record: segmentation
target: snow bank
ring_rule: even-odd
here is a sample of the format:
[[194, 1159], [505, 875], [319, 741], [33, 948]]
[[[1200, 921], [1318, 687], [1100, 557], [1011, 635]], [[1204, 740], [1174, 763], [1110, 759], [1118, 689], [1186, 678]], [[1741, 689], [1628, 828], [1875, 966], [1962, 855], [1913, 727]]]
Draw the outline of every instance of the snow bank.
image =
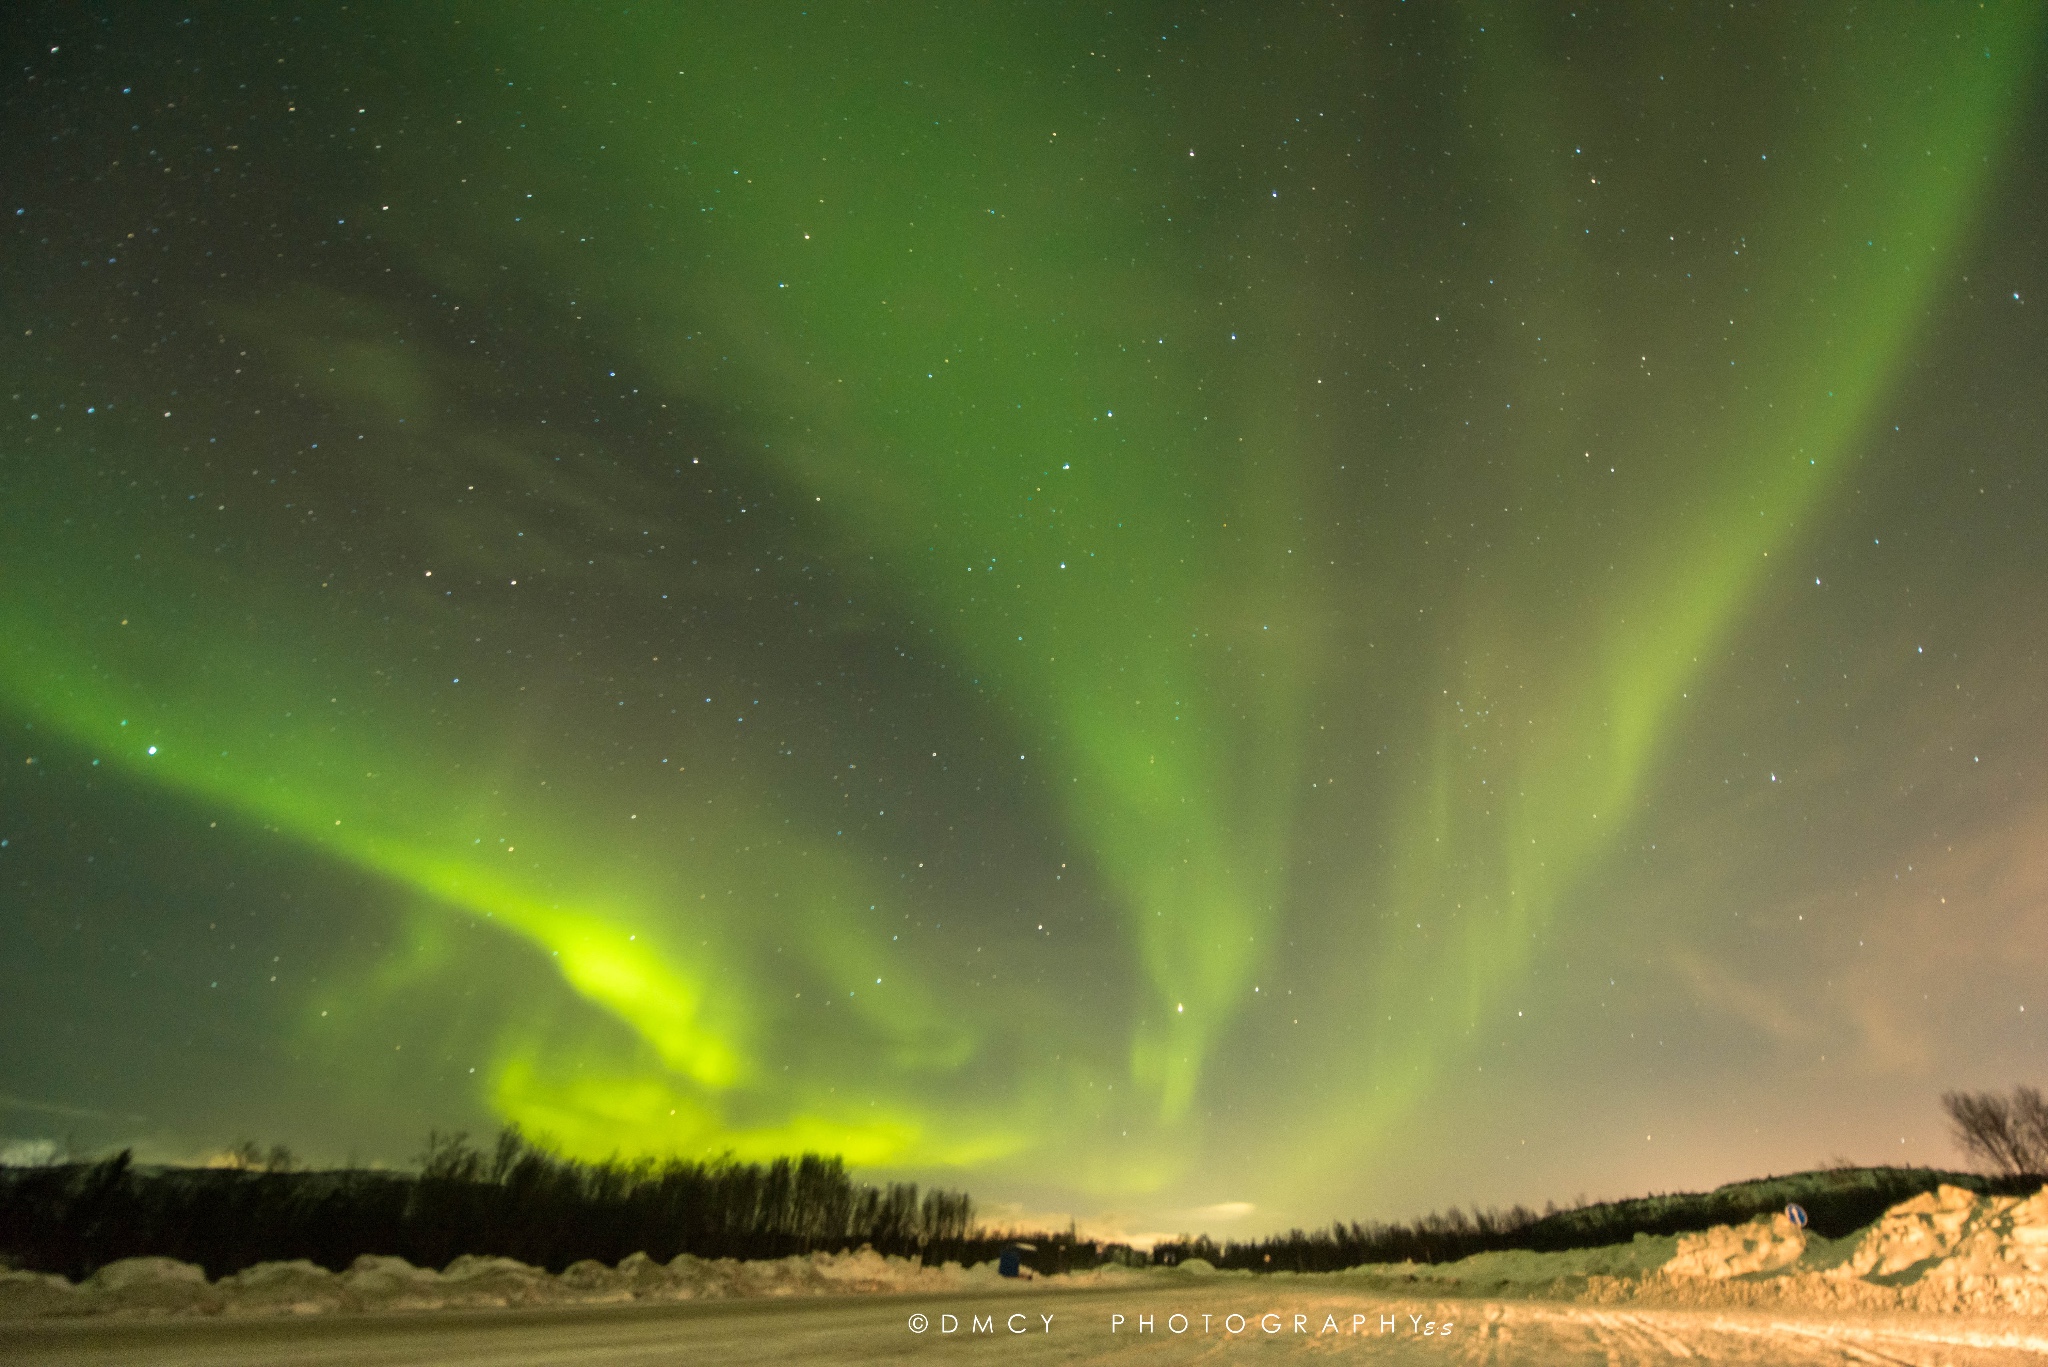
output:
[[2048, 1314], [2048, 1189], [2030, 1198], [1981, 1197], [1958, 1187], [1944, 1186], [1895, 1206], [1868, 1228], [1835, 1241], [1819, 1236], [1779, 1215], [1679, 1236], [1638, 1235], [1630, 1244], [1547, 1253], [1514, 1250], [1481, 1254], [1449, 1264], [1368, 1264], [1332, 1276], [1365, 1290], [1587, 1300], [1599, 1303], [1646, 1301], [1667, 1304], [1878, 1310]]
[[1806, 1231], [1781, 1213], [1767, 1219], [1757, 1219], [1740, 1226], [1718, 1226], [1702, 1233], [1679, 1236], [1673, 1256], [1661, 1269], [1665, 1276], [1717, 1279], [1779, 1271], [1799, 1261], [1807, 1247]]
[[1945, 1185], [1894, 1206], [1862, 1233], [1834, 1241], [1813, 1237], [1780, 1216], [1679, 1238], [1673, 1257], [1648, 1277], [1592, 1279], [1587, 1293], [1597, 1300], [1664, 1299], [1688, 1303], [2039, 1314], [2048, 1313], [2048, 1188], [2030, 1197], [1981, 1197], [1965, 1189]]
[[415, 1267], [401, 1258], [364, 1255], [339, 1275], [305, 1260], [261, 1264], [209, 1283], [200, 1267], [163, 1258], [128, 1258], [108, 1265], [77, 1286], [59, 1275], [0, 1271], [0, 1319], [54, 1316], [199, 1314], [266, 1315], [696, 1300], [742, 1297], [788, 1297], [910, 1292], [1048, 1290], [1146, 1280], [1157, 1273], [1113, 1267], [1030, 1281], [1000, 1278], [994, 1263], [933, 1266], [863, 1251], [747, 1262], [680, 1255], [666, 1265], [636, 1253], [614, 1267], [586, 1259], [555, 1275], [509, 1258], [465, 1255], [439, 1271]]
[[2005, 1308], [2035, 1313], [2048, 1312], [2048, 1187], [2030, 1197], [1978, 1197], [1966, 1190], [1945, 1186], [1892, 1208], [1870, 1231], [1847, 1263], [1835, 1273], [1910, 1289], [1923, 1301], [1954, 1308]]

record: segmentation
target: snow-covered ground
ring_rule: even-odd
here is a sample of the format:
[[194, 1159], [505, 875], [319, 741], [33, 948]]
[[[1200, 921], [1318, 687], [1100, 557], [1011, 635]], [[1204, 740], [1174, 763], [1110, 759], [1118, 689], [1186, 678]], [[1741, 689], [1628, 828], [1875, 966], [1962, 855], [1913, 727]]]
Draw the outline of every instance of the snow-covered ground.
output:
[[744, 1367], [966, 1362], [1012, 1366], [1264, 1362], [1487, 1365], [1491, 1367], [1693, 1367], [1702, 1362], [1791, 1367], [1894, 1365], [1984, 1367], [2043, 1362], [2048, 1350], [2039, 1320], [1948, 1314], [1889, 1315], [1591, 1306], [1550, 1301], [1387, 1296], [1345, 1289], [1329, 1278], [1219, 1277], [1145, 1278], [1135, 1286], [1010, 1292], [750, 1298], [611, 1306], [294, 1316], [104, 1315], [0, 1323], [0, 1360], [12, 1367], [230, 1367], [672, 1367], [679, 1362]]

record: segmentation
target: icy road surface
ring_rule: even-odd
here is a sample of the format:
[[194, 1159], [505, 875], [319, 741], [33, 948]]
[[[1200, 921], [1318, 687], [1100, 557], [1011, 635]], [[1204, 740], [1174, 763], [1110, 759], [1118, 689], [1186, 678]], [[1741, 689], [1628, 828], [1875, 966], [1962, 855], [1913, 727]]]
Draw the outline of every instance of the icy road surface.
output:
[[18, 1367], [156, 1364], [162, 1367], [354, 1367], [608, 1367], [866, 1363], [1109, 1364], [1328, 1362], [1625, 1366], [1668, 1363], [1817, 1364], [2048, 1364], [2048, 1325], [2038, 1320], [1951, 1316], [1832, 1316], [1717, 1310], [1612, 1309], [1530, 1301], [1401, 1300], [1240, 1281], [1226, 1286], [1094, 1290], [1000, 1295], [835, 1297], [591, 1308], [301, 1317], [42, 1320], [0, 1325], [0, 1360]]

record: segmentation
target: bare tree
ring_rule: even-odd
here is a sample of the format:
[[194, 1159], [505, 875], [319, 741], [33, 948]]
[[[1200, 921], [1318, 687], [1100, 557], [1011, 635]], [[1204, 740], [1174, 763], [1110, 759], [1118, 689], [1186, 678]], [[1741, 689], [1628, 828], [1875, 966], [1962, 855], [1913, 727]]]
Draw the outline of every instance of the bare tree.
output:
[[458, 1182], [477, 1182], [484, 1177], [487, 1161], [470, 1142], [466, 1130], [445, 1134], [435, 1130], [429, 1130], [426, 1151], [420, 1156], [421, 1174], [424, 1178]]
[[2003, 1175], [2048, 1175], [2048, 1103], [2037, 1088], [2016, 1086], [2010, 1098], [1991, 1092], [1974, 1093], [1948, 1092], [1941, 1098], [1957, 1143], [1977, 1162]]
[[2031, 1161], [2027, 1170], [2033, 1174], [2048, 1174], [2048, 1103], [2038, 1089], [2023, 1086], [2015, 1088], [2013, 1099], [2014, 1125], [2031, 1152]]
[[290, 1148], [281, 1142], [273, 1143], [267, 1152], [253, 1139], [245, 1139], [229, 1147], [217, 1161], [222, 1166], [242, 1171], [283, 1173], [292, 1171], [296, 1164], [296, 1156]]

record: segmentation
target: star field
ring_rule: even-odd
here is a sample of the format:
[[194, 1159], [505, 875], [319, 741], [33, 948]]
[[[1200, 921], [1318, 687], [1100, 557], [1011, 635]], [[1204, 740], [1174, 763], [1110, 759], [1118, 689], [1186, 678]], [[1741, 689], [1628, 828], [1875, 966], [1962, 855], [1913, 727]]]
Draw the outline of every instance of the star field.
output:
[[425, 1129], [516, 1123], [578, 1155], [825, 1152], [1039, 1209], [1177, 1229], [1226, 1202], [1241, 1227], [1711, 1183], [1832, 1157], [1948, 1163], [1937, 1094], [2039, 1071], [2042, 559], [2042, 27], [2031, 11], [1306, 5], [975, 11], [842, 3], [579, 12], [504, 4], [178, 14], [153, 5], [34, 6], [9, 42], [0, 307], [0, 878], [7, 1144], [123, 1143], [186, 1158], [251, 1133], [329, 1160], [405, 1161]]

